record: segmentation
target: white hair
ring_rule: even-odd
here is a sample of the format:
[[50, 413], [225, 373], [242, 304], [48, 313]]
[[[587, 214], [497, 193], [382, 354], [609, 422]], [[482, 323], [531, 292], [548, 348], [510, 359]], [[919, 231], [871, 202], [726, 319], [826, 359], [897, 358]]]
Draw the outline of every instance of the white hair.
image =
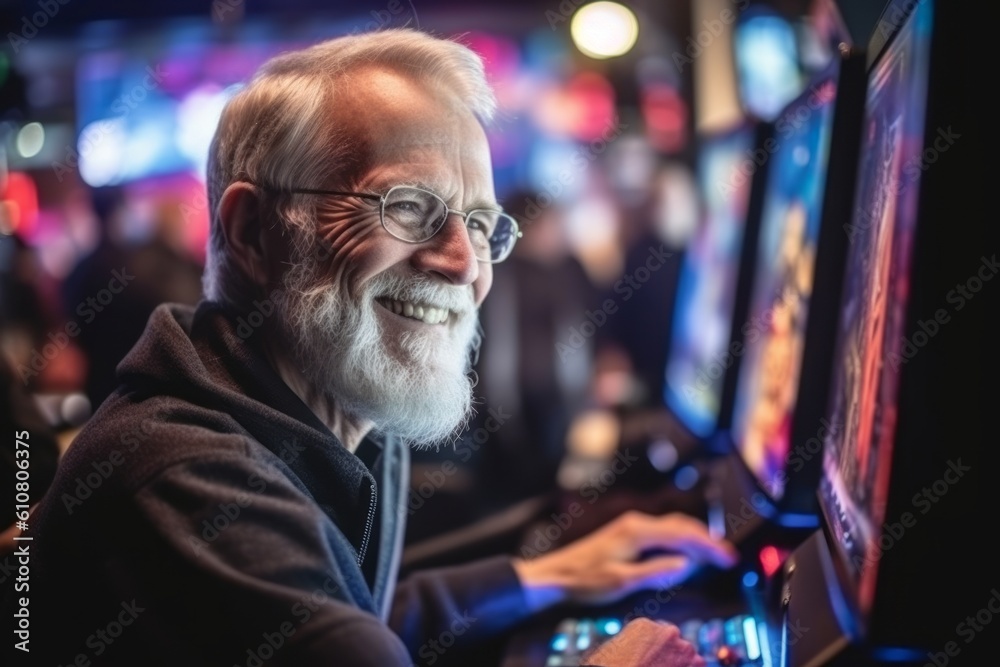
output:
[[[457, 42], [410, 29], [388, 29], [383, 31], [340, 37], [275, 57], [263, 65], [250, 82], [225, 105], [209, 154], [207, 185], [211, 219], [204, 277], [205, 297], [243, 310], [254, 294], [251, 284], [231, 260], [219, 219], [219, 207], [222, 195], [233, 182], [244, 181], [280, 188], [322, 188], [334, 178], [344, 183], [357, 171], [359, 139], [332, 122], [330, 110], [336, 108], [338, 96], [351, 93], [337, 84], [349, 85], [348, 75], [362, 68], [380, 67], [417, 79], [439, 83], [484, 125], [493, 119], [497, 101], [486, 79], [483, 61], [471, 49]], [[309, 245], [316, 212], [305, 197], [260, 193], [280, 223], [292, 233], [293, 247], [303, 248]]]

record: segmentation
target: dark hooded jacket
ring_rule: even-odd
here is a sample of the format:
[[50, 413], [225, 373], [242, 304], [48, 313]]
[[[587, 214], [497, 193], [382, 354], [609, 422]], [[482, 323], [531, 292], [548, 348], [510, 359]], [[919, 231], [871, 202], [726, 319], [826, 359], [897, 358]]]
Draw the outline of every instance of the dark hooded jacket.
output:
[[373, 433], [352, 454], [283, 382], [256, 346], [252, 328], [242, 327], [220, 305], [204, 301], [196, 308], [167, 304], [155, 310], [143, 336], [117, 369], [121, 384], [85, 426], [63, 459], [51, 489], [33, 516], [23, 543], [30, 574], [19, 589], [14, 575], [3, 578], [4, 619], [27, 609], [30, 654], [14, 649], [15, 664], [148, 666], [373, 665], [433, 664], [442, 654], [442, 644], [472, 645], [513, 625], [528, 615], [523, 593], [507, 558], [499, 557], [462, 567], [419, 573], [396, 585], [406, 512], [409, 453], [396, 439]]

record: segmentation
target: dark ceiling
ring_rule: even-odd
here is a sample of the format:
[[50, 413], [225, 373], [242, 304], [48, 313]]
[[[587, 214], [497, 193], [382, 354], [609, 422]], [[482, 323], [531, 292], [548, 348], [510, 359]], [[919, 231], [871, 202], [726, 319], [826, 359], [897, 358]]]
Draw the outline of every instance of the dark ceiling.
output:
[[[388, 7], [399, 5], [407, 9], [412, 6], [415, 11], [444, 12], [451, 10], [467, 11], [473, 8], [502, 8], [513, 12], [522, 11], [543, 14], [546, 7], [537, 0], [513, 0], [482, 2], [474, 4], [457, 0], [337, 0], [333, 1], [311, 0], [162, 0], [150, 2], [136, 2], [129, 0], [47, 0], [60, 8], [52, 18], [50, 25], [54, 27], [69, 27], [92, 21], [107, 20], [151, 21], [167, 18], [193, 18], [210, 16], [213, 11], [226, 14], [232, 9], [247, 17], [292, 17], [297, 18], [319, 13], [326, 17], [351, 17], [383, 11]], [[39, 10], [39, 0], [0, 0], [0, 14], [6, 22], [18, 24], [24, 16], [30, 16]], [[560, 0], [551, 1], [553, 8], [558, 8]], [[579, 5], [584, 0], [564, 0]]]
[[[163, 19], [209, 17], [215, 11], [228, 17], [275, 18], [298, 20], [321, 14], [326, 18], [351, 19], [373, 16], [395, 6], [402, 6], [406, 13], [424, 13], [457, 17], [472, 12], [501, 14], [511, 20], [517, 17], [526, 24], [543, 24], [547, 22], [547, 12], [564, 12], [591, 0], [491, 0], [472, 3], [465, 0], [141, 0], [0, 0], [0, 35], [20, 34], [25, 20], [44, 20], [45, 30], [51, 37], [63, 32], [71, 33], [82, 24], [105, 20], [125, 20], [139, 24], [156, 22]], [[828, 0], [835, 3], [853, 37], [866, 40], [884, 4], [881, 0]], [[689, 16], [688, 5], [698, 0], [632, 0], [629, 4], [646, 10], [649, 15], [668, 18]], [[788, 16], [805, 15], [816, 4], [827, 0], [732, 0], [734, 6], [744, 7], [746, 3], [767, 5]], [[691, 26], [663, 25], [662, 27], [682, 36]], [[36, 16], [41, 10], [48, 14], [45, 18]]]

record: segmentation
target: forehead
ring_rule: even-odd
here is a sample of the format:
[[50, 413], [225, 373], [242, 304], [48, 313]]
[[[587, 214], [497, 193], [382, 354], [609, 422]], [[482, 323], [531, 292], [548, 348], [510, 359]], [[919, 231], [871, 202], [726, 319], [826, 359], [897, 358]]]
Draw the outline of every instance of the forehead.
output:
[[[339, 84], [341, 93], [334, 96], [337, 125], [350, 133], [362, 149], [363, 159], [362, 172], [375, 168], [383, 172], [399, 171], [399, 178], [416, 178], [430, 186], [437, 179], [448, 178], [447, 174], [436, 172], [435, 167], [454, 167], [476, 179], [492, 179], [489, 150], [484, 130], [473, 114], [445, 87], [425, 77], [413, 77], [382, 68], [368, 68], [352, 73]], [[413, 174], [412, 170], [422, 168], [421, 173]]]

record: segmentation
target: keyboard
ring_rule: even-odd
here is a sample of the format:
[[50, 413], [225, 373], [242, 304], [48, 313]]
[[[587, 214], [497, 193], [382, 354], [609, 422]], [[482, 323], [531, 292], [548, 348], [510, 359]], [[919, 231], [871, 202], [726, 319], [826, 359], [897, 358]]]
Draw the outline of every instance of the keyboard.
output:
[[[761, 639], [755, 618], [749, 615], [738, 615], [727, 618], [688, 620], [678, 624], [682, 636], [694, 645], [709, 667], [759, 667], [762, 663], [760, 645]], [[572, 667], [580, 665], [581, 656], [592, 648], [616, 635], [623, 627], [621, 620], [612, 617], [604, 618], [567, 618], [560, 623], [550, 640], [548, 657], [545, 663], [547, 667]]]

